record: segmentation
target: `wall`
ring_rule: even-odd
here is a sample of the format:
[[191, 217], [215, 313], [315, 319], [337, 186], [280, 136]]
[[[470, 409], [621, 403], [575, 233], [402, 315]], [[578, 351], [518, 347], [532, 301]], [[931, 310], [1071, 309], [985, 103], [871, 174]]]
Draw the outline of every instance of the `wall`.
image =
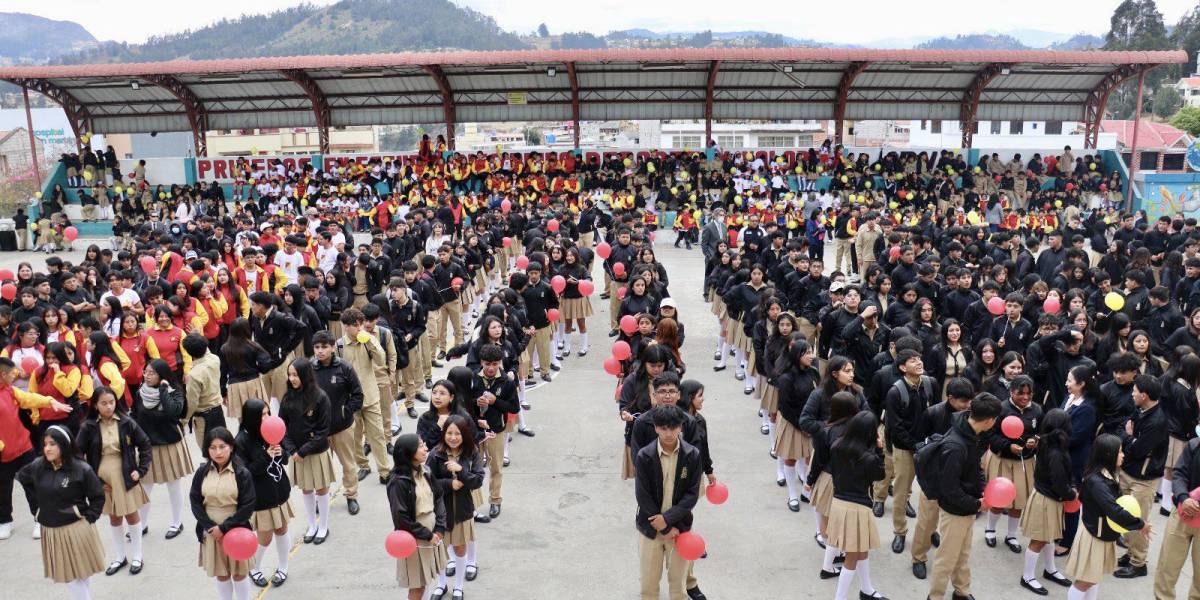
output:
[[1155, 173], [1142, 171], [1135, 176], [1135, 191], [1140, 191], [1144, 200], [1135, 203], [1134, 209], [1144, 209], [1151, 221], [1163, 215], [1174, 217], [1181, 214], [1185, 217], [1193, 217], [1200, 218], [1200, 173]]

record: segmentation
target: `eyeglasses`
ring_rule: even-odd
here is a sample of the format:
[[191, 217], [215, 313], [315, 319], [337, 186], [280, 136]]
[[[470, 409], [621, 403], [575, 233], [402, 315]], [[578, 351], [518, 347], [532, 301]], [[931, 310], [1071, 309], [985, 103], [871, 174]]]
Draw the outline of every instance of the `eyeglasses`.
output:
[[654, 392], [661, 395], [672, 395], [676, 396], [680, 394], [680, 391], [677, 389], [659, 389]]

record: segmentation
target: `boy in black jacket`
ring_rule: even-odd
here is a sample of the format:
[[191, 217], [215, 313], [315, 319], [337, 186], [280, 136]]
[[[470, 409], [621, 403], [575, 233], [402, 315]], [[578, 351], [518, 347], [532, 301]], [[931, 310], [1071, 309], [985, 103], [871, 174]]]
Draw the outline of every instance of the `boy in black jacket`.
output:
[[353, 427], [355, 415], [363, 406], [364, 395], [359, 378], [353, 368], [335, 354], [335, 340], [329, 331], [319, 331], [313, 337], [314, 356], [313, 367], [317, 383], [329, 398], [330, 408], [329, 444], [342, 468], [342, 486], [349, 513], [355, 516], [359, 511], [356, 447], [357, 443]]
[[[678, 555], [673, 542], [678, 535], [692, 528], [692, 511], [698, 500], [702, 469], [700, 451], [681, 438], [685, 412], [676, 406], [656, 406], [651, 410], [658, 440], [640, 450], [635, 460], [635, 494], [638, 508], [635, 526], [642, 535], [639, 549], [641, 592], [642, 598], [657, 598], [665, 560], [670, 598], [682, 598], [689, 564]], [[664, 473], [673, 473], [673, 477], [664, 477]]]
[[[933, 435], [945, 435], [950, 430], [954, 416], [969, 409], [974, 392], [971, 381], [962, 377], [956, 377], [949, 381], [946, 388], [946, 399], [924, 411], [919, 419], [915, 434], [919, 445], [928, 443]], [[912, 573], [919, 579], [925, 579], [927, 574], [927, 557], [930, 547], [940, 545], [940, 537], [936, 530], [940, 513], [937, 501], [928, 496], [924, 489], [918, 496], [917, 518], [914, 533], [914, 541], [911, 547], [912, 563]]]
[[[1164, 466], [1168, 447], [1168, 431], [1166, 415], [1159, 404], [1161, 385], [1152, 375], [1140, 374], [1134, 379], [1132, 396], [1137, 412], [1125, 425], [1121, 437], [1125, 458], [1118, 476], [1122, 494], [1132, 495], [1138, 502], [1144, 516], [1149, 514]], [[1148, 531], [1131, 531], [1124, 537], [1129, 552], [1120, 558], [1114, 576], [1120, 578], [1135, 578], [1147, 575]]]
[[916, 429], [922, 413], [936, 399], [932, 378], [924, 376], [924, 366], [920, 353], [912, 350], [903, 350], [897, 355], [896, 364], [902, 376], [887, 390], [885, 398], [885, 445], [891, 449], [894, 472], [893, 526], [894, 538], [891, 551], [898, 554], [903, 552], [907, 530], [907, 519], [906, 508], [915, 475], [913, 457], [917, 444]]

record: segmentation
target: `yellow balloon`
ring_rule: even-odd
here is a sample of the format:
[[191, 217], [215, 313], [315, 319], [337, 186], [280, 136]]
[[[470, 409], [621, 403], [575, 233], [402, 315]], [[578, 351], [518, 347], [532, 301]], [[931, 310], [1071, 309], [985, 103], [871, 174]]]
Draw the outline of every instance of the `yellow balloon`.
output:
[[914, 199], [915, 195], [914, 192], [910, 191], [908, 192], [907, 193], [907, 199], [910, 200]]
[[1125, 299], [1120, 293], [1114, 291], [1108, 293], [1105, 297], [1104, 301], [1106, 306], [1113, 311], [1119, 311], [1124, 307]]
[[872, 185], [872, 181], [868, 180], [864, 182], [864, 185], [866, 189], [871, 189]]
[[90, 181], [93, 179], [93, 175], [91, 171], [84, 171], [83, 176], [85, 180]]
[[823, 169], [821, 165], [817, 165], [816, 167], [816, 171], [817, 173], [821, 173]]
[[747, 151], [744, 156], [746, 160], [753, 160], [753, 155], [751, 152]]
[[359, 343], [365, 344], [369, 342], [371, 338], [370, 334], [360, 330], [357, 334], [356, 339]]
[[624, 166], [628, 167], [632, 166], [633, 162], [630, 158], [625, 158], [623, 162]]
[[123, 187], [119, 185], [116, 185], [114, 189], [115, 193], [120, 194], [124, 191]]
[[653, 173], [657, 170], [653, 163], [647, 163], [647, 172], [649, 173]]
[[1054, 204], [1056, 208], [1062, 208], [1063, 205], [1061, 200], [1055, 200]]
[[159, 198], [162, 199], [166, 199], [167, 195], [165, 192], [160, 192], [159, 194]]
[[799, 166], [795, 167], [795, 173], [800, 174], [804, 173], [803, 172], [803, 167]]
[[848, 176], [844, 175], [843, 174], [840, 179], [842, 183], [847, 183], [848, 181]]
[[982, 170], [980, 166], [975, 166], [973, 170], [974, 172], [975, 173], [980, 173]]
[[1094, 163], [1089, 163], [1089, 166], [1090, 170], [1094, 170], [1093, 171], [1097, 169], [1097, 164], [1093, 162]]
[[881, 165], [877, 163], [874, 166], [875, 171], [880, 171], [881, 169]]
[[38, 224], [36, 223], [30, 223], [30, 227], [31, 231], [37, 231], [38, 229]]
[[889, 207], [894, 210], [898, 208], [899, 207], [899, 203], [895, 201], [893, 201], [889, 203]]
[[730, 172], [731, 174], [736, 175], [738, 172], [736, 168], [737, 167], [731, 167]]
[[38, 199], [40, 199], [43, 197], [43, 193], [40, 191], [39, 191], [35, 193], [35, 197]]
[[[1116, 498], [1116, 503], [1127, 512], [1133, 516], [1139, 518], [1142, 516], [1140, 506], [1135, 498], [1130, 495], [1124, 495]], [[1106, 518], [1108, 525], [1116, 532], [1122, 534], [1127, 533], [1128, 530], [1120, 526], [1110, 519]]]

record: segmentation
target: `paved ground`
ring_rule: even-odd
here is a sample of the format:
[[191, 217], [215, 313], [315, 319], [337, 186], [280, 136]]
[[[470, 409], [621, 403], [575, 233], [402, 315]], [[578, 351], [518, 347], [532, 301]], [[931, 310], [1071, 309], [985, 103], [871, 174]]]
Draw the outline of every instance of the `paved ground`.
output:
[[[600, 369], [612, 341], [606, 337], [607, 302], [596, 302], [592, 351], [586, 358], [570, 357], [555, 382], [531, 392], [530, 425], [538, 431], [535, 439], [515, 436], [511, 451], [512, 465], [505, 471], [503, 516], [492, 524], [478, 525], [480, 578], [466, 586], [466, 597], [513, 598], [628, 599], [639, 597], [632, 483], [619, 479], [622, 431], [612, 399], [614, 380]], [[818, 580], [821, 552], [813, 540], [814, 514], [807, 503], [797, 515], [786, 508], [786, 491], [776, 486], [766, 437], [758, 433], [757, 401], [744, 396], [731, 368], [718, 376], [710, 370], [716, 323], [699, 296], [703, 262], [699, 251], [674, 250], [666, 241], [659, 243], [659, 257], [666, 265], [688, 334], [684, 355], [690, 374], [707, 383], [706, 409], [717, 476], [731, 488], [730, 501], [718, 508], [701, 499], [695, 529], [706, 538], [710, 556], [695, 567], [702, 588], [713, 600], [833, 597], [837, 582]], [[311, 599], [335, 597], [400, 598], [394, 578], [394, 564], [383, 551], [383, 540], [391, 528], [383, 486], [370, 477], [361, 489], [362, 513], [350, 518], [340, 497], [334, 500], [330, 539], [324, 546], [296, 545], [286, 587], [259, 595]], [[185, 534], [169, 542], [161, 538], [169, 519], [165, 489], [154, 492], [150, 534], [145, 544], [146, 568], [140, 576], [93, 577], [94, 596], [103, 599], [153, 597], [190, 599], [214, 597], [211, 583], [197, 566], [197, 548], [189, 515]], [[3, 597], [67, 597], [66, 590], [41, 578], [39, 548], [29, 537], [31, 519], [18, 492], [15, 537], [0, 544], [0, 577], [7, 589]], [[982, 543], [982, 524], [977, 524], [972, 557], [974, 592], [979, 599], [1035, 596], [1017, 587], [1022, 559], [1002, 546], [991, 550]], [[923, 599], [929, 587], [911, 576], [909, 555], [896, 556], [886, 546], [873, 555], [872, 570], [876, 587], [892, 599]], [[1102, 597], [1149, 598], [1152, 578], [1129, 581], [1105, 579]], [[24, 259], [44, 269], [44, 255], [0, 254], [0, 267], [13, 268]], [[1165, 519], [1155, 515], [1151, 565], [1155, 562]], [[890, 544], [890, 500], [886, 517], [879, 521], [882, 542]], [[1190, 572], [1185, 568], [1179, 592], [1184, 595]], [[1054, 585], [1050, 597], [1065, 597], [1065, 590]], [[274, 552], [268, 552], [264, 567], [273, 570]], [[413, 431], [413, 422], [405, 418], [405, 431]]]

